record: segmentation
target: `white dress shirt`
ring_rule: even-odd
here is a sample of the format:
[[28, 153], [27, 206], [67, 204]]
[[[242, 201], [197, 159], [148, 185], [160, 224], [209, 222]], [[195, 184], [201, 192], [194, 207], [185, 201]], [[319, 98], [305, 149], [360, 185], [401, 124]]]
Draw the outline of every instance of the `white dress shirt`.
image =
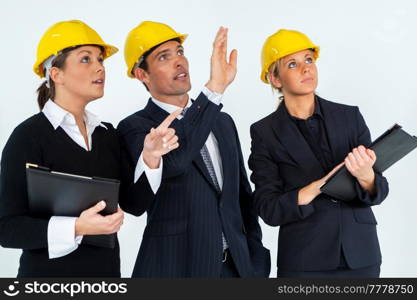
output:
[[[60, 126], [74, 142], [87, 151], [91, 151], [92, 143], [92, 135], [96, 127], [100, 126], [107, 129], [106, 127], [97, 116], [86, 110], [84, 117], [87, 133], [89, 148], [87, 145], [83, 136], [79, 130], [73, 115], [59, 106], [54, 102], [49, 100], [45, 105], [42, 111], [55, 130]], [[50, 259], [64, 256], [72, 252], [77, 249], [82, 240], [82, 236], [75, 237], [75, 225], [76, 217], [52, 216], [48, 224], [47, 236], [48, 242], [48, 251]], [[135, 183], [144, 171], [155, 194], [158, 189], [161, 181], [162, 171], [162, 161], [158, 169], [150, 169], [144, 162], [141, 154], [135, 169]]]

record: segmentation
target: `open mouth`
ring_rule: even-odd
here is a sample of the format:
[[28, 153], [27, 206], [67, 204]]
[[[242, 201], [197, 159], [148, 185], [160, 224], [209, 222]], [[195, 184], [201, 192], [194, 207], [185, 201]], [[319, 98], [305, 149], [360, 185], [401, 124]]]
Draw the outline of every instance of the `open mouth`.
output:
[[104, 84], [104, 79], [98, 79], [96, 80], [95, 80], [91, 83], [96, 84]]
[[185, 72], [184, 72], [177, 74], [174, 78], [174, 80], [185, 80], [188, 76], [189, 75]]

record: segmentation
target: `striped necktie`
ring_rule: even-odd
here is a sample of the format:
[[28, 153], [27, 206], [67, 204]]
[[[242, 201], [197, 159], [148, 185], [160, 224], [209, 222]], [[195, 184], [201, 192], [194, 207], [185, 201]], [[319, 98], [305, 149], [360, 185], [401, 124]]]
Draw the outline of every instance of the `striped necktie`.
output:
[[[200, 149], [200, 153], [205, 164], [209, 174], [217, 191], [217, 192], [221, 193], [221, 188], [218, 182], [217, 176], [216, 176], [214, 168], [213, 163], [206, 145], [204, 144], [201, 150]], [[222, 239], [223, 251], [227, 249], [228, 245], [223, 232], [222, 233]], [[181, 114], [183, 117], [188, 109], [188, 108], [184, 108]]]

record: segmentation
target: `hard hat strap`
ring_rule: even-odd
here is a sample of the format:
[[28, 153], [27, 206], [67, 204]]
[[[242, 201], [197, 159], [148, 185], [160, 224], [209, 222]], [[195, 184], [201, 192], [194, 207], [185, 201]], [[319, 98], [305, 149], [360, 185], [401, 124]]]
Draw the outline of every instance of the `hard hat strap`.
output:
[[138, 68], [140, 65], [141, 65], [145, 58], [145, 55], [142, 55], [139, 59], [137, 63]]
[[52, 64], [53, 60], [58, 56], [52, 55], [46, 59], [43, 64], [44, 71], [45, 73], [46, 81], [46, 85], [49, 89], [50, 87], [50, 69], [52, 68]]
[[47, 58], [42, 65], [43, 65], [44, 70], [46, 79], [46, 85], [49, 89], [50, 87], [50, 69], [52, 68], [52, 64], [55, 59], [56, 58], [60, 55], [73, 50], [81, 46], [70, 46], [72, 47], [68, 47], [60, 51], [58, 51], [57, 55], [52, 55]]
[[135, 63], [131, 71], [132, 75], [134, 73], [135, 69], [140, 67], [145, 58], [145, 56], [143, 55], [139, 58], [138, 62]]

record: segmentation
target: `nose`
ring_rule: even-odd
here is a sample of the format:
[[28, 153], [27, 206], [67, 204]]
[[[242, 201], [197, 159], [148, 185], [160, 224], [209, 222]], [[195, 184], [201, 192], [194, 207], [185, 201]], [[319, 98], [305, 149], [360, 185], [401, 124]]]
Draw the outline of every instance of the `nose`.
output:
[[97, 73], [104, 72], [105, 70], [105, 68], [102, 62], [98, 61], [97, 62], [96, 71]]
[[97, 73], [101, 73], [105, 71], [103, 70], [105, 70], [103, 65], [102, 65], [98, 66], [98, 67], [96, 71]]
[[302, 71], [304, 74], [307, 73], [311, 72], [310, 71], [310, 65], [305, 63], [304, 64]]
[[186, 59], [185, 56], [178, 56], [176, 60], [175, 61], [175, 67], [177, 68], [184, 67], [186, 63]]

